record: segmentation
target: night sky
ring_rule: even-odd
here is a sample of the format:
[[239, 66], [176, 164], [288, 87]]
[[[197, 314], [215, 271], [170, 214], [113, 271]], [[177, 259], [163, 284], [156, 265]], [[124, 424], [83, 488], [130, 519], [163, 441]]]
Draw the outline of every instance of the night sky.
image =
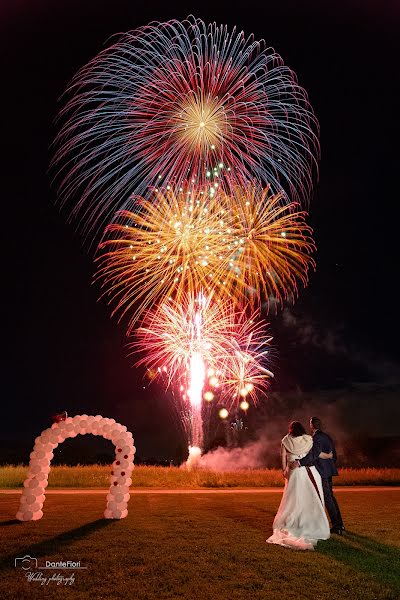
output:
[[164, 459], [174, 455], [183, 442], [170, 399], [156, 383], [149, 388], [126, 355], [124, 326], [111, 319], [108, 306], [98, 299], [99, 289], [91, 283], [94, 267], [74, 228], [56, 205], [48, 169], [59, 98], [73, 74], [104, 47], [110, 35], [138, 27], [152, 21], [186, 17], [190, 12], [204, 20], [227, 24], [266, 40], [298, 75], [299, 81], [307, 90], [321, 127], [320, 177], [311, 203], [310, 218], [317, 244], [317, 270], [296, 303], [269, 317], [275, 346], [273, 371], [277, 374], [269, 397], [257, 413], [248, 414], [254, 432], [280, 429], [291, 418], [305, 419], [312, 413], [326, 417], [328, 430], [335, 434], [393, 436], [399, 433], [400, 377], [399, 350], [398, 156], [399, 14], [395, 2], [362, 1], [321, 2], [315, 1], [244, 2], [235, 6], [230, 2], [158, 2], [14, 0], [1, 2], [2, 52], [2, 182], [3, 368], [0, 460], [14, 451], [25, 461], [35, 438], [50, 422], [50, 415], [61, 410], [114, 417], [133, 431], [139, 456]]

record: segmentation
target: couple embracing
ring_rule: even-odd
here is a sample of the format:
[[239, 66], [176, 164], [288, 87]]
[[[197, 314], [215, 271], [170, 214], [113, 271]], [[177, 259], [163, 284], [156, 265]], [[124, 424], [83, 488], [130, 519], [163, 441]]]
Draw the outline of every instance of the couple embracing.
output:
[[[283, 496], [273, 524], [273, 534], [266, 542], [296, 549], [312, 550], [319, 540], [325, 540], [329, 538], [331, 533], [341, 535], [344, 529], [341, 513], [332, 489], [332, 477], [338, 474], [336, 467], [336, 453], [333, 441], [328, 434], [322, 431], [320, 418], [312, 417], [309, 422], [312, 435], [307, 435], [305, 430], [301, 423], [294, 421], [289, 425], [289, 432], [282, 440], [281, 450], [282, 468], [285, 479], [285, 486]], [[331, 522], [331, 530], [325, 511], [326, 506]]]

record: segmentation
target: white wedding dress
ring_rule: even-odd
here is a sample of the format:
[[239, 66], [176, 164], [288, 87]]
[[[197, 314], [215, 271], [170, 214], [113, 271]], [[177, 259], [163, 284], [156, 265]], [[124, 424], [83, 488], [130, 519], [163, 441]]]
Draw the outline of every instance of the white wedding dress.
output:
[[[285, 480], [285, 487], [279, 508], [273, 523], [273, 534], [267, 541], [268, 543], [277, 544], [290, 548], [302, 550], [312, 550], [319, 540], [327, 540], [330, 536], [329, 523], [325, 512], [324, 499], [321, 479], [320, 475], [315, 467], [310, 467], [316, 485], [318, 489], [318, 493], [305, 467], [299, 467], [289, 471], [288, 479]], [[307, 435], [295, 437], [288, 435], [282, 441], [283, 454], [287, 464], [296, 459], [304, 457], [312, 447], [312, 437]]]

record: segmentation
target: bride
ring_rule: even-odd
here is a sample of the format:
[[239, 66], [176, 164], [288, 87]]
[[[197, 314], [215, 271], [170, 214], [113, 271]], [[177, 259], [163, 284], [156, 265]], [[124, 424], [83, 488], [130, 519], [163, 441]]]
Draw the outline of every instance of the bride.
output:
[[[305, 430], [301, 423], [294, 421], [289, 424], [289, 432], [282, 440], [281, 449], [282, 467], [285, 480], [285, 487], [281, 502], [273, 523], [273, 534], [266, 542], [291, 548], [305, 550], [313, 550], [318, 540], [327, 540], [330, 536], [330, 529], [325, 510], [324, 499], [321, 479], [320, 475], [315, 467], [302, 467], [291, 470], [289, 464], [293, 461], [303, 457], [311, 450], [313, 443], [313, 438], [306, 434]], [[332, 454], [321, 452], [318, 458], [327, 459], [332, 458]]]

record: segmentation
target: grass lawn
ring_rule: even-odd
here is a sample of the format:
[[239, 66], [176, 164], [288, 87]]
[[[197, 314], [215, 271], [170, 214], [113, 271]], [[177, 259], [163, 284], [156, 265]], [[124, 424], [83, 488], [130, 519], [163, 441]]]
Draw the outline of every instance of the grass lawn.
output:
[[[183, 468], [171, 467], [135, 466], [132, 476], [133, 487], [188, 489], [236, 487], [283, 487], [284, 479], [280, 469], [245, 469], [229, 472], [198, 469], [190, 471]], [[70, 487], [75, 488], [108, 487], [111, 470], [111, 466], [97, 465], [89, 465], [67, 466], [52, 466], [49, 477], [49, 487], [65, 488]], [[390, 468], [371, 468], [355, 469], [345, 468], [340, 470], [340, 476], [334, 479], [334, 485], [400, 485], [400, 469]], [[0, 488], [17, 488], [22, 486], [28, 470], [24, 465], [6, 465], [0, 467]]]
[[[131, 496], [128, 518], [120, 521], [110, 521], [101, 519], [106, 499], [101, 495], [49, 495], [45, 503], [43, 520], [37, 522], [17, 523], [13, 520], [18, 506], [19, 494], [0, 494], [0, 520], [2, 556], [0, 564], [0, 596], [2, 600], [71, 597], [76, 598], [152, 600], [160, 599], [209, 600], [298, 600], [302, 598], [317, 600], [394, 600], [400, 598], [400, 490], [375, 490], [361, 492], [347, 490], [336, 493], [349, 531], [342, 538], [334, 537], [326, 542], [320, 542], [315, 552], [298, 552], [265, 544], [281, 495], [277, 493], [238, 493], [144, 494]], [[75, 583], [68, 587], [58, 587], [52, 582], [47, 586], [41, 586], [39, 582], [28, 582], [23, 571], [14, 567], [14, 558], [26, 555], [37, 557], [40, 566], [47, 560], [81, 560], [87, 570], [75, 571]]]

